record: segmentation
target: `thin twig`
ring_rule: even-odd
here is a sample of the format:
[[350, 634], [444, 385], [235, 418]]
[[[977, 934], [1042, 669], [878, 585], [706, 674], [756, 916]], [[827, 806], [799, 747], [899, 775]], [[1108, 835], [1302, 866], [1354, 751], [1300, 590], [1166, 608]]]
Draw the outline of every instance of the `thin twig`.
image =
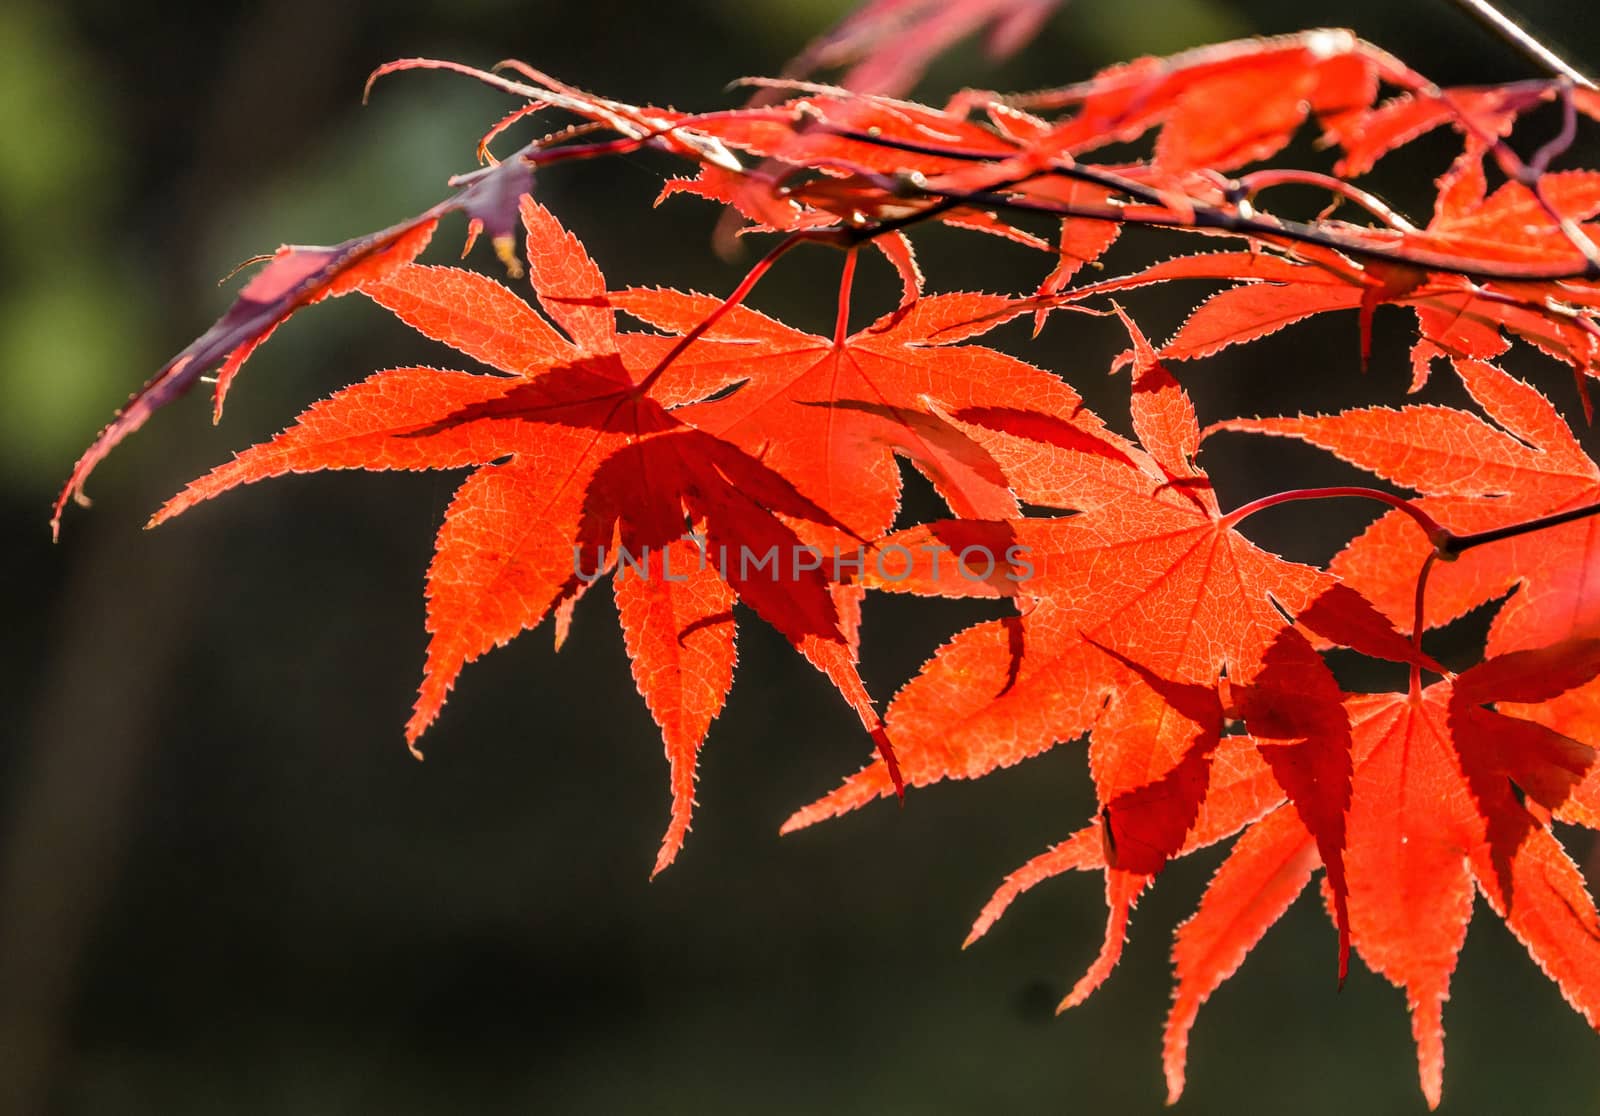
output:
[[[1136, 199], [1155, 212], [1143, 212], [1126, 205], [1075, 204], [1023, 198], [996, 192], [1007, 187], [997, 182], [987, 189], [944, 190], [935, 182], [901, 185], [901, 196], [951, 199], [981, 209], [995, 209], [1171, 228], [1213, 229], [1266, 238], [1277, 238], [1334, 250], [1358, 259], [1372, 260], [1486, 280], [1540, 282], [1574, 279], [1600, 279], [1600, 259], [1591, 260], [1586, 252], [1582, 265], [1516, 266], [1493, 261], [1483, 261], [1411, 247], [1388, 247], [1341, 235], [1321, 226], [1279, 219], [1263, 211], [1246, 214], [1186, 197], [1193, 211], [1185, 216], [1174, 212], [1162, 192], [1123, 175], [1102, 168], [1070, 162], [1037, 169], [1035, 176], [1056, 176], [1085, 182]], [[828, 133], [887, 149], [971, 162], [1000, 161], [985, 153], [875, 136], [850, 129], [831, 127]]]
[[1438, 553], [1443, 560], [1452, 561], [1466, 551], [1475, 547], [1516, 537], [1600, 515], [1600, 504], [1590, 504], [1507, 526], [1466, 535], [1453, 535], [1437, 546]]
[[1407, 247], [1391, 248], [1355, 240], [1312, 225], [1269, 217], [1265, 213], [1246, 218], [1232, 211], [1196, 204], [1192, 221], [1186, 222], [1170, 211], [1144, 212], [1130, 207], [1078, 205], [1033, 200], [982, 192], [967, 193], [929, 188], [923, 192], [930, 197], [957, 198], [974, 207], [1082, 218], [1134, 225], [1173, 228], [1214, 229], [1271, 240], [1278, 239], [1332, 249], [1351, 257], [1413, 267], [1418, 269], [1498, 281], [1546, 282], [1563, 280], [1600, 279], [1600, 267], [1589, 263], [1540, 266], [1514, 266]]
[[1486, 0], [1451, 0], [1455, 5], [1478, 22], [1486, 29], [1512, 46], [1537, 65], [1557, 76], [1564, 77], [1580, 87], [1595, 90], [1595, 83]]

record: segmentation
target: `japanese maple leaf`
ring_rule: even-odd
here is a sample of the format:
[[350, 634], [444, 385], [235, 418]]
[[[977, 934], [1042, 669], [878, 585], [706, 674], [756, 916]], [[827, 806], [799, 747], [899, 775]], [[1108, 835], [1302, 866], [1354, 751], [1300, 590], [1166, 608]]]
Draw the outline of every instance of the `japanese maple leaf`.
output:
[[[1123, 719], [1123, 735], [1106, 742], [1135, 757], [1150, 748], [1149, 730], [1162, 724], [1161, 704], [1171, 705], [1209, 736], [1162, 780], [1128, 794], [1111, 808], [1103, 806], [1095, 823], [1014, 871], [986, 905], [966, 943], [981, 937], [1021, 893], [1060, 873], [1072, 870], [1104, 870], [1114, 903], [1122, 883], [1126, 904], [1113, 907], [1106, 943], [1097, 962], [1064, 999], [1058, 1011], [1078, 1004], [1099, 985], [1115, 962], [1129, 908], [1163, 863], [1147, 861], [1143, 880], [1127, 871], [1134, 859], [1156, 850], [1152, 837], [1165, 841], [1169, 857], [1179, 857], [1230, 835], [1290, 799], [1283, 812], [1304, 838], [1307, 872], [1320, 861], [1328, 865], [1335, 919], [1339, 930], [1338, 973], [1343, 981], [1350, 942], [1344, 857], [1347, 812], [1351, 790], [1350, 729], [1333, 676], [1302, 634], [1293, 628], [1281, 630], [1252, 683], [1231, 686], [1228, 705], [1202, 686], [1169, 684], [1135, 668], [1147, 686], [1134, 697], [1136, 716]], [[1336, 586], [1301, 615], [1329, 635], [1344, 635], [1367, 653], [1414, 662], [1418, 655], [1363, 603]], [[1248, 736], [1216, 736], [1220, 712], [1243, 719]], [[1194, 808], [1173, 811], [1173, 798], [1180, 793], [1196, 797]], [[1188, 1010], [1181, 999], [1174, 1012]], [[1103, 729], [1093, 729], [1097, 744]]]
[[[1128, 911], [1149, 881], [1183, 845], [1195, 823], [1223, 725], [1218, 678], [1252, 681], [1288, 621], [1334, 585], [1323, 573], [1265, 553], [1245, 539], [1219, 510], [1206, 477], [1192, 462], [1200, 441], [1191, 404], [1137, 333], [1133, 427], [1145, 451], [1120, 464], [1074, 450], [1087, 463], [1084, 506], [1067, 518], [940, 523], [896, 533], [876, 546], [862, 581], [876, 588], [953, 596], [1014, 596], [1023, 607], [1022, 615], [978, 624], [949, 642], [897, 696], [887, 715], [906, 781], [919, 786], [949, 777], [976, 777], [1088, 732], [1090, 763], [1107, 840], [1108, 929], [1100, 957], [1066, 1001], [1077, 1003], [1102, 981], [1120, 955]], [[852, 809], [894, 789], [889, 771], [876, 763], [791, 817], [784, 828], [794, 829]], [[1121, 482], [1121, 498], [1107, 498], [1108, 470]], [[997, 571], [989, 559], [1000, 554], [1011, 564]]]
[[[920, 785], [958, 772], [944, 768], [938, 758], [970, 753], [976, 768], [958, 773], [969, 776], [1023, 758], [1054, 741], [1041, 727], [1052, 704], [1083, 701], [1077, 729], [1056, 738], [1068, 740], [1084, 732], [1102, 700], [1069, 686], [1049, 665], [1052, 652], [1068, 652], [1094, 666], [1089, 673], [1118, 675], [1117, 662], [1101, 648], [1116, 650], [1163, 679], [1211, 684], [1224, 663], [1254, 664], [1286, 623], [1271, 600], [1298, 612], [1333, 583], [1309, 567], [1283, 561], [1256, 548], [1220, 512], [1205, 476], [1192, 461], [1200, 443], [1191, 403], [1141, 338], [1139, 370], [1132, 397], [1133, 424], [1144, 450], [1129, 445], [1119, 460], [1077, 441], [1074, 427], [1051, 428], [1041, 415], [974, 409], [972, 423], [992, 424], [999, 437], [984, 440], [985, 449], [1006, 462], [1017, 490], [1031, 502], [1080, 512], [1070, 517], [982, 522], [947, 521], [901, 531], [876, 544], [862, 581], [876, 589], [948, 596], [1013, 596], [1027, 604], [1022, 616], [980, 624], [957, 637], [908, 689], [937, 686], [940, 659], [947, 655], [964, 660], [951, 674], [972, 677], [986, 658], [988, 683], [965, 686], [967, 711], [948, 706], [949, 692], [924, 703], [929, 714], [946, 708], [934, 765], [914, 775], [913, 749], [902, 749], [909, 781]], [[809, 821], [862, 804], [884, 790], [871, 767], [804, 814]], [[995, 701], [1010, 703], [1040, 730], [1027, 733], [1028, 744], [988, 723], [969, 738], [960, 726], [974, 714], [999, 713]], [[1132, 618], [1169, 606], [1187, 621], [1135, 629]], [[999, 569], [977, 577], [960, 554], [969, 547], [997, 560]], [[1063, 691], [1046, 700], [1034, 685]], [[932, 732], [912, 732], [933, 744]]]
[[[1542, 725], [1487, 708], [1495, 702], [1540, 702], [1589, 680], [1600, 670], [1600, 641], [1584, 640], [1491, 658], [1454, 679], [1404, 693], [1347, 697], [1353, 764], [1345, 855], [1353, 945], [1370, 966], [1406, 991], [1423, 1092], [1431, 1108], [1440, 1103], [1443, 1065], [1442, 1009], [1478, 891], [1591, 1026], [1600, 1022], [1600, 917], [1577, 869], [1548, 828], [1549, 811], [1560, 811], [1594, 760], [1593, 750]], [[1178, 982], [1163, 1048], [1171, 1101], [1182, 1092], [1188, 1034], [1199, 1008], [1294, 901], [1317, 868], [1316, 843], [1296, 812], [1282, 806], [1248, 829], [1217, 873], [1194, 916], [1180, 929], [1174, 953]]]
[[[475, 467], [445, 513], [427, 583], [429, 644], [424, 677], [406, 735], [412, 746], [437, 715], [463, 665], [555, 612], [559, 628], [584, 585], [615, 564], [619, 612], [636, 679], [663, 733], [672, 767], [673, 817], [656, 868], [670, 863], [689, 825], [695, 753], [727, 693], [734, 665], [732, 603], [737, 597], [770, 622], [832, 678], [885, 749], [880, 723], [854, 667], [854, 616], [842, 613], [827, 575], [788, 559], [811, 541], [852, 539], [835, 517], [807, 498], [771, 466], [678, 417], [681, 403], [713, 391], [733, 353], [711, 340], [647, 384], [672, 341], [653, 335], [618, 335], [599, 269], [548, 212], [529, 199], [522, 204], [531, 279], [547, 314], [564, 334], [500, 284], [457, 269], [412, 267], [366, 285], [364, 291], [418, 330], [502, 371], [491, 375], [410, 367], [383, 372], [312, 407], [288, 430], [193, 483], [156, 515], [157, 523], [234, 486], [281, 474], [331, 468], [424, 469]], [[708, 562], [706, 554], [745, 550], [786, 555], [781, 569], [751, 570], [742, 562]], [[692, 525], [699, 541], [684, 541]]]
[[[1349, 936], [1344, 850], [1346, 843], [1345, 817], [1351, 794], [1351, 734], [1340, 691], [1326, 665], [1296, 629], [1286, 628], [1279, 634], [1253, 682], [1231, 687], [1229, 716], [1243, 716], [1248, 734], [1209, 739], [1206, 767], [1186, 777], [1200, 782], [1193, 811], [1180, 814], [1182, 829], [1169, 839], [1172, 858], [1184, 855], [1230, 835], [1273, 810], [1304, 836], [1306, 871], [1317, 864], [1318, 854], [1327, 865], [1339, 938], [1338, 966], [1341, 983], [1345, 975]], [[983, 909], [966, 943], [981, 937], [1022, 892], [1068, 870], [1107, 870], [1108, 884], [1120, 877], [1127, 855], [1112, 812], [1103, 806], [1095, 823], [1014, 871]], [[1140, 669], [1149, 695], [1216, 725], [1223, 705], [1218, 695], [1197, 686], [1173, 686]], [[1365, 615], [1336, 589], [1305, 613], [1335, 622]], [[1059, 1006], [1064, 1009], [1082, 1001], [1103, 978], [1116, 956], [1103, 949], [1100, 961]], [[1357, 639], [1366, 649], [1382, 656], [1415, 657], [1390, 630], [1381, 630], [1375, 639]], [[1181, 783], [1171, 777], [1139, 793], [1162, 804]], [[1130, 753], [1139, 753], [1139, 720], [1129, 720], [1130, 736], [1115, 743]], [[1179, 998], [1173, 1017], [1193, 1020], [1186, 1001]], [[1114, 907], [1112, 934], [1120, 938], [1126, 926]], [[1145, 725], [1156, 722], [1147, 703]]]
[[[1535, 389], [1488, 363], [1459, 360], [1454, 363], [1463, 384], [1488, 418], [1449, 407], [1359, 408], [1334, 415], [1228, 421], [1215, 427], [1295, 438], [1326, 449], [1343, 459], [1422, 495], [1415, 503], [1444, 527], [1463, 536], [1600, 503], [1600, 472], [1551, 403]], [[1434, 565], [1427, 584], [1426, 617], [1430, 625], [1445, 624], [1486, 603], [1509, 595], [1490, 628], [1488, 654], [1535, 648], [1600, 631], [1600, 595], [1592, 583], [1600, 562], [1600, 524], [1591, 518], [1472, 548], [1452, 562]], [[1394, 511], [1376, 521], [1334, 558], [1330, 569], [1398, 623], [1409, 625], [1414, 606], [1416, 572], [1433, 547], [1413, 523]], [[1540, 716], [1570, 735], [1600, 745], [1600, 684], [1583, 686], [1545, 706]]]
[[[1113, 459], [1124, 457], [1122, 445], [1058, 377], [995, 350], [964, 342], [1025, 311], [1026, 305], [1005, 297], [967, 293], [926, 297], [881, 318], [859, 332], [847, 334], [850, 289], [848, 264], [834, 337], [809, 335], [742, 306], [728, 313], [704, 336], [746, 356], [725, 366], [727, 395], [682, 408], [679, 417], [756, 455], [860, 537], [874, 538], [889, 530], [898, 508], [900, 480], [894, 457], [902, 454], [924, 473], [956, 515], [1000, 519], [1018, 514], [1009, 476], [961, 423], [961, 417], [999, 411], [1058, 421], [1091, 450]], [[613, 306], [678, 336], [696, 328], [719, 304], [712, 298], [669, 291], [636, 289], [611, 294]]]
[[[1221, 687], [1209, 698], [1196, 687], [1175, 687], [1143, 673], [1150, 689], [1168, 701], [1194, 706], [1221, 702], [1220, 692], [1231, 692], [1224, 705], [1228, 716], [1243, 717], [1249, 735], [1224, 736], [1214, 743], [1202, 797], [1174, 856], [1182, 856], [1251, 826], [1233, 853], [1232, 863], [1260, 868], [1255, 877], [1241, 879], [1243, 868], [1219, 875], [1200, 915], [1180, 935], [1176, 954], [1181, 982], [1168, 1028], [1167, 1061], [1172, 1101], [1180, 1093], [1187, 1034], [1201, 1002], [1239, 963], [1325, 857], [1340, 936], [1340, 975], [1342, 980], [1348, 927], [1343, 849], [1347, 843], [1345, 820], [1351, 792], [1351, 731], [1342, 694], [1328, 669], [1296, 627], [1281, 630], [1252, 683]], [[988, 931], [1020, 894], [1065, 871], [1110, 869], [1123, 855], [1110, 818], [1103, 810], [1093, 823], [1013, 872], [985, 906], [966, 941], [969, 945]], [[1323, 636], [1372, 656], [1437, 668], [1352, 591], [1334, 585], [1296, 619]], [[1091, 989], [1085, 978], [1060, 1007], [1073, 1006]], [[1281, 849], [1285, 830], [1294, 837]]]
[[1426, 83], [1397, 60], [1345, 30], [1320, 30], [1273, 38], [1247, 39], [1207, 46], [1165, 58], [1146, 57], [1108, 68], [1083, 83], [1011, 100], [1033, 109], [1076, 108], [1075, 114], [1058, 126], [1050, 141], [1053, 150], [1074, 154], [1115, 141], [1129, 142], [1155, 126], [1160, 128], [1155, 147], [1155, 163], [1172, 172], [1204, 167], [1226, 170], [1268, 157], [1282, 149], [1311, 113], [1329, 129], [1359, 114], [1377, 97], [1380, 79], [1412, 88]]

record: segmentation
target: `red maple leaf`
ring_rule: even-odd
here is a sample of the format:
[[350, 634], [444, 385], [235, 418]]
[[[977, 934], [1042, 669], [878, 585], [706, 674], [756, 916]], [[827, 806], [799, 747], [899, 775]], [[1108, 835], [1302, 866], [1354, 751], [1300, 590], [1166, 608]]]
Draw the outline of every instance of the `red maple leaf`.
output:
[[[863, 581], [879, 589], [957, 596], [1012, 596], [1023, 606], [1021, 616], [986, 622], [957, 635], [895, 699], [887, 715], [906, 782], [919, 786], [949, 777], [976, 777], [1087, 733], [1104, 837], [1109, 921], [1102, 954], [1065, 1002], [1078, 1003], [1101, 982], [1119, 957], [1129, 909], [1164, 863], [1182, 850], [1198, 818], [1225, 720], [1218, 679], [1257, 682], [1287, 622], [1335, 586], [1330, 578], [1262, 551], [1237, 532], [1218, 507], [1206, 477], [1193, 463], [1200, 436], [1189, 400], [1137, 332], [1133, 420], [1142, 448], [1117, 461], [1064, 442], [1016, 472], [1025, 479], [1030, 469], [1088, 497], [1060, 504], [1080, 514], [1057, 519], [938, 523], [898, 532], [877, 545]], [[787, 831], [848, 811], [893, 790], [889, 771], [875, 763], [787, 821]], [[1291, 782], [1290, 791], [1318, 819], [1338, 810], [1345, 792], [1331, 782], [1315, 793]], [[984, 417], [1032, 438], [1051, 438], [1039, 422]], [[1331, 851], [1338, 845], [1338, 826], [1324, 824]], [[998, 570], [989, 559], [1002, 553], [1012, 564]]]
[[[749, 347], [704, 340], [648, 386], [642, 379], [667, 354], [670, 338], [617, 332], [601, 274], [577, 242], [540, 205], [523, 203], [531, 278], [543, 306], [565, 336], [500, 284], [457, 269], [410, 267], [363, 289], [410, 325], [501, 371], [494, 375], [412, 368], [383, 372], [312, 407], [288, 430], [193, 483], [154, 517], [156, 523], [237, 485], [287, 473], [334, 468], [432, 469], [476, 467], [448, 507], [428, 576], [428, 659], [407, 738], [413, 745], [436, 716], [463, 665], [570, 606], [588, 582], [616, 564], [620, 612], [636, 679], [664, 733], [673, 769], [673, 818], [657, 866], [670, 862], [689, 824], [694, 754], [728, 689], [733, 665], [732, 599], [745, 601], [825, 671], [855, 707], [891, 765], [894, 759], [854, 665], [855, 623], [848, 594], [838, 602], [827, 571], [790, 560], [809, 544], [847, 545], [856, 537], [767, 463], [680, 418], [681, 405], [715, 390]], [[745, 553], [780, 554], [782, 566], [750, 569]]]
[[[1600, 472], [1554, 407], [1537, 390], [1492, 365], [1474, 360], [1454, 362], [1464, 386], [1488, 418], [1446, 406], [1364, 407], [1334, 415], [1226, 421], [1215, 428], [1293, 437], [1327, 449], [1343, 459], [1422, 495], [1413, 503], [1457, 535], [1470, 535], [1600, 503]], [[1585, 519], [1470, 549], [1451, 562], [1434, 565], [1428, 581], [1425, 613], [1430, 627], [1447, 623], [1486, 603], [1506, 597], [1490, 629], [1487, 654], [1533, 649], [1600, 631], [1600, 592], [1591, 587], [1589, 573], [1600, 560], [1600, 543], [1593, 520]], [[1399, 624], [1409, 625], [1415, 604], [1415, 577], [1433, 544], [1399, 511], [1384, 514], [1334, 558], [1329, 569]], [[1566, 733], [1600, 743], [1600, 685], [1582, 686], [1548, 704], [1541, 716]]]
[[[1442, 1008], [1471, 913], [1476, 888], [1575, 1007], [1594, 1025], [1600, 1018], [1600, 917], [1579, 873], [1548, 828], [1549, 811], [1561, 811], [1594, 759], [1593, 750], [1542, 725], [1487, 708], [1495, 702], [1541, 702], [1600, 673], [1600, 641], [1584, 640], [1491, 658], [1454, 679], [1404, 693], [1346, 697], [1353, 767], [1345, 856], [1352, 943], [1370, 966], [1407, 992], [1423, 1092], [1431, 1108], [1440, 1103], [1443, 1064]], [[1183, 1089], [1187, 1037], [1199, 1008], [1294, 901], [1317, 867], [1316, 843], [1296, 812], [1281, 807], [1248, 829], [1218, 871], [1194, 916], [1180, 929], [1174, 952], [1178, 981], [1164, 1047], [1170, 1101]]]
[[1282, 149], [1311, 113], [1330, 128], [1362, 114], [1377, 96], [1380, 79], [1410, 87], [1423, 81], [1395, 59], [1345, 30], [1323, 30], [1266, 39], [1249, 39], [1203, 47], [1167, 58], [1145, 57], [1114, 66], [1077, 85], [1012, 100], [1028, 108], [1075, 108], [1075, 114], [1059, 126], [1051, 141], [1053, 148], [1073, 155], [1112, 142], [1133, 140], [1155, 126], [1161, 128], [1155, 146], [1155, 163], [1171, 173], [1204, 167], [1223, 171], [1265, 158]]

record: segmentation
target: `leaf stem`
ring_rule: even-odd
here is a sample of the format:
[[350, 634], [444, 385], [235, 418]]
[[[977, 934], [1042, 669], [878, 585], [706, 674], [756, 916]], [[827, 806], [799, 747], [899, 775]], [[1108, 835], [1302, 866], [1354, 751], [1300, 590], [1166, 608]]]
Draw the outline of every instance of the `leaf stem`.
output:
[[1410, 638], [1413, 647], [1417, 653], [1410, 667], [1409, 692], [1413, 700], [1420, 696], [1421, 686], [1422, 635], [1425, 623], [1425, 595], [1428, 578], [1432, 568], [1442, 555], [1437, 548], [1425, 558], [1419, 573], [1415, 592], [1413, 625]]
[[728, 313], [743, 302], [755, 285], [781, 257], [800, 244], [810, 241], [827, 242], [837, 239], [836, 235], [823, 236], [818, 233], [836, 233], [836, 230], [807, 230], [788, 236], [754, 265], [731, 293], [701, 321], [681, 336], [678, 340], [638, 384], [636, 390], [641, 395], [647, 393], [671, 364]]
[[853, 246], [845, 251], [845, 258], [840, 281], [836, 321], [833, 339], [834, 347], [843, 349], [848, 333], [852, 286], [857, 260], [857, 248]]
[[1286, 185], [1299, 185], [1325, 190], [1339, 198], [1351, 201], [1388, 226], [1404, 233], [1415, 233], [1419, 231], [1413, 224], [1374, 195], [1341, 179], [1318, 172], [1290, 168], [1284, 169], [1272, 168], [1243, 175], [1233, 183], [1251, 199], [1266, 189]]
[[1423, 529], [1436, 551], [1441, 551], [1454, 537], [1417, 505], [1401, 497], [1378, 489], [1356, 486], [1328, 487], [1291, 490], [1271, 494], [1241, 506], [1222, 518], [1221, 525], [1232, 528], [1254, 513], [1283, 504], [1307, 500], [1347, 497], [1362, 498], [1376, 501], [1407, 514]]

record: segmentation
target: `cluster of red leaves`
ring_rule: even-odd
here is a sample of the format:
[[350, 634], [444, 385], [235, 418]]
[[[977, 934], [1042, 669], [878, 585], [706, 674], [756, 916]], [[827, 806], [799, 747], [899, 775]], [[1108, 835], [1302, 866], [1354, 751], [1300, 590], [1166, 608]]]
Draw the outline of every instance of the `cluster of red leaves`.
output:
[[[414, 220], [330, 249], [282, 249], [223, 319], [163, 370], [82, 458], [68, 494], [117, 441], [218, 363], [217, 402], [253, 347], [300, 306], [355, 290], [491, 371], [386, 370], [309, 408], [292, 427], [193, 483], [155, 516], [156, 523], [237, 485], [291, 472], [334, 469], [471, 469], [445, 514], [428, 580], [428, 661], [407, 738], [415, 746], [466, 663], [552, 616], [559, 647], [579, 596], [609, 570], [636, 682], [661, 729], [671, 767], [672, 818], [655, 867], [669, 864], [689, 829], [696, 754], [733, 681], [735, 602], [747, 605], [833, 681], [877, 744], [877, 759], [785, 824], [798, 829], [910, 786], [981, 775], [1084, 737], [1098, 806], [1082, 828], [1013, 873], [977, 918], [975, 939], [1025, 890], [1069, 869], [1102, 873], [1109, 915], [1101, 952], [1062, 1005], [1084, 1000], [1117, 964], [1132, 907], [1171, 859], [1238, 835], [1175, 949], [1178, 985], [1164, 1044], [1169, 1095], [1182, 1091], [1187, 1036], [1199, 1009], [1321, 868], [1343, 976], [1350, 948], [1407, 993], [1427, 1101], [1441, 1096], [1443, 1002], [1477, 891], [1590, 1022], [1600, 1021], [1600, 915], [1551, 824], [1600, 825], [1600, 595], [1591, 591], [1600, 473], [1548, 399], [1492, 363], [1519, 339], [1571, 366], [1580, 397], [1600, 355], [1600, 173], [1548, 171], [1561, 142], [1521, 159], [1508, 139], [1528, 110], [1554, 103], [1572, 126], [1600, 102], [1559, 82], [1444, 91], [1347, 32], [1321, 31], [1118, 65], [1081, 84], [1021, 98], [965, 93], [943, 109], [785, 80], [747, 108], [698, 115], [608, 101], [518, 65], [519, 78], [475, 74], [526, 102], [491, 131], [554, 109], [581, 120], [462, 180], [457, 195]], [[726, 300], [645, 287], [611, 291], [578, 242], [527, 194], [534, 167], [650, 147], [687, 159], [694, 173], [667, 186], [727, 204], [751, 231], [788, 234]], [[1483, 412], [1417, 405], [1292, 418], [1232, 418], [1204, 430], [1169, 364], [1213, 354], [1325, 311], [1355, 311], [1365, 356], [1370, 317], [1384, 303], [1415, 312], [1414, 385], [1443, 360]], [[1146, 284], [1194, 278], [1225, 282], [1159, 350], [1128, 319], [1132, 440], [1113, 432], [1055, 375], [974, 341], [999, 324]], [[1009, 599], [1014, 611], [959, 632], [879, 714], [856, 671], [860, 604], [866, 590]], [[1227, 511], [1197, 459], [1207, 436], [1240, 431], [1303, 439], [1412, 493], [1354, 489], [1288, 492]], [[1005, 237], [1049, 254], [1045, 276], [1024, 295], [926, 294], [906, 230], [928, 220]], [[1240, 532], [1247, 517], [1274, 502], [1362, 494], [1392, 508], [1322, 568], [1280, 559]], [[803, 242], [844, 249], [838, 324], [832, 337], [808, 336], [741, 304], [776, 258]], [[1427, 227], [1412, 225], [1350, 182], [1389, 150], [1447, 124], [1462, 138]], [[500, 283], [464, 270], [413, 264], [440, 215], [459, 208], [508, 258], [514, 211], [525, 225], [527, 269], [542, 315]], [[1071, 286], [1130, 223], [1236, 238], [1239, 248], [1181, 256], [1127, 277]], [[1453, 675], [1422, 650], [1421, 632], [1501, 598], [1482, 663]], [[860, 246], [879, 248], [905, 283], [900, 306], [855, 334], [846, 329]], [[1311, 185], [1366, 212], [1367, 221], [1285, 221], [1262, 209], [1258, 195], [1281, 184]], [[1397, 693], [1346, 693], [1323, 657], [1335, 647], [1408, 665], [1411, 683]], [[897, 531], [900, 457], [928, 477], [954, 517]], [[1340, 157], [1332, 172], [1245, 168], [1277, 155], [1312, 118]], [[810, 61], [829, 59], [911, 5], [878, 3]], [[1097, 164], [1095, 150], [1153, 134], [1148, 158]], [[1060, 219], [1054, 242], [1027, 229], [1029, 213]], [[1050, 5], [996, 5], [1024, 22]], [[960, 30], [989, 17], [969, 3]]]

